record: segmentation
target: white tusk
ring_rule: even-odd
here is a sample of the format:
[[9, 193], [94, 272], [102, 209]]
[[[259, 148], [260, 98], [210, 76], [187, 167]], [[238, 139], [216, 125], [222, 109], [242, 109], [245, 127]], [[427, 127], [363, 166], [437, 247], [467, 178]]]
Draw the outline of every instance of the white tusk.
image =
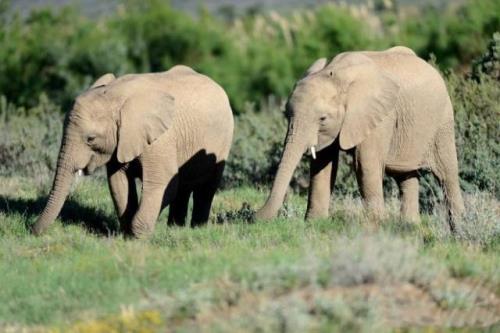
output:
[[83, 176], [83, 172], [80, 168], [77, 172], [78, 177], [79, 176]]
[[310, 148], [311, 154], [313, 159], [316, 159], [316, 151], [314, 146], [311, 146]]

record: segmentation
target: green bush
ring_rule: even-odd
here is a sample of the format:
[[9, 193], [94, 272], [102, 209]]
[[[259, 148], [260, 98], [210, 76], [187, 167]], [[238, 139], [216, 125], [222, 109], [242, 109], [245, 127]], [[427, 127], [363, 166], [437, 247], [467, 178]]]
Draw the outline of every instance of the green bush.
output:
[[39, 177], [46, 179], [53, 176], [62, 135], [63, 123], [63, 118], [60, 114], [59, 108], [42, 95], [37, 106], [29, 109], [17, 108], [8, 102], [4, 96], [0, 96], [0, 176], [11, 176], [15, 175]]
[[[282, 153], [282, 145], [286, 132], [286, 119], [278, 106], [271, 105], [264, 112], [256, 113], [255, 110], [248, 110], [243, 114], [236, 118], [233, 145], [231, 150], [230, 157], [226, 165], [224, 179], [224, 186], [231, 187], [247, 184], [265, 184], [271, 182], [277, 169], [278, 164]], [[252, 109], [250, 105], [246, 108]]]
[[107, 72], [113, 72], [119, 75], [135, 70], [128, 63], [128, 59], [120, 36], [114, 31], [109, 29], [101, 22], [92, 22], [80, 16], [77, 11], [69, 7], [65, 7], [59, 11], [44, 9], [33, 11], [25, 19], [18, 16], [12, 17], [10, 24], [1, 26], [0, 40], [0, 94], [6, 96], [10, 102], [29, 108], [36, 105], [41, 94], [45, 94], [52, 100], [61, 105], [66, 109], [70, 106], [75, 96], [87, 87], [97, 77]]
[[[345, 50], [383, 49], [396, 44], [403, 44], [413, 48], [426, 59], [433, 52], [440, 61], [440, 67], [465, 67], [484, 50], [491, 35], [500, 29], [498, 0], [470, 0], [459, 6], [452, 6], [443, 12], [430, 8], [411, 12], [403, 6], [392, 9], [344, 6], [329, 4], [309, 9], [296, 9], [284, 14], [273, 12], [240, 16], [231, 21], [225, 21], [203, 10], [195, 16], [173, 9], [168, 3], [158, 0], [128, 0], [118, 7], [117, 11], [94, 19], [85, 17], [72, 7], [37, 9], [25, 16], [11, 15], [4, 8], [0, 10], [0, 94], [16, 105], [31, 107], [36, 105], [40, 94], [44, 93], [64, 110], [69, 108], [74, 97], [99, 76], [109, 71], [119, 75], [132, 72], [163, 71], [178, 63], [189, 65], [212, 77], [226, 89], [236, 113], [244, 112], [246, 102], [263, 103], [271, 95], [282, 98], [287, 96], [295, 81], [310, 64], [319, 57], [332, 57]], [[7, 2], [1, 1], [3, 8]]]
[[447, 8], [439, 8], [435, 6], [429, 6], [421, 10], [420, 15], [401, 15], [395, 22], [394, 31], [391, 38], [398, 44], [410, 46], [422, 57], [429, 58], [432, 53], [439, 59], [439, 67], [444, 68], [463, 68], [484, 51], [490, 38], [493, 33], [500, 30], [500, 2], [496, 0], [469, 0], [460, 5], [451, 5]]
[[500, 81], [500, 32], [496, 32], [493, 36], [488, 46], [486, 53], [485, 53], [473, 63], [472, 73], [472, 77], [477, 80], [480, 80], [481, 76], [485, 75], [496, 81]]
[[461, 182], [462, 187], [470, 193], [478, 190], [487, 191], [495, 194], [500, 199], [500, 175], [497, 170], [500, 163], [500, 129], [498, 125], [498, 121], [500, 114], [500, 87], [497, 80], [484, 76], [480, 83], [474, 80], [461, 78], [455, 74], [451, 74], [448, 79], [448, 86], [453, 102], [455, 113], [455, 123]]

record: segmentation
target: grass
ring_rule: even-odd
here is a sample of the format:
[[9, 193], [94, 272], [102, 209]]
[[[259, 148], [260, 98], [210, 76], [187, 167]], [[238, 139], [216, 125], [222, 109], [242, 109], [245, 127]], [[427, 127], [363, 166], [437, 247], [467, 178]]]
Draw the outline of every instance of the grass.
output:
[[399, 220], [393, 212], [397, 211], [395, 200], [389, 200], [390, 213], [385, 221], [373, 222], [363, 215], [359, 200], [346, 198], [334, 202], [333, 217], [305, 223], [302, 219], [307, 201], [303, 196], [291, 195], [281, 217], [269, 223], [252, 223], [252, 210], [264, 202], [266, 191], [247, 188], [224, 190], [216, 196], [210, 225], [195, 229], [166, 226], [166, 211], [160, 216], [154, 236], [147, 240], [126, 240], [116, 233], [116, 219], [106, 185], [102, 180], [88, 178], [77, 183], [61, 216], [45, 235], [36, 238], [27, 231], [43, 207], [47, 187], [31, 179], [0, 178], [0, 331], [46, 331], [61, 332], [268, 331], [296, 332], [311, 331], [378, 331], [397, 330], [412, 331], [426, 328], [454, 331], [458, 328], [468, 331], [488, 328], [492, 331], [499, 328], [500, 310], [499, 204], [494, 197], [482, 194], [467, 197], [468, 213], [458, 237], [449, 235], [441, 216], [424, 216], [421, 224], [413, 225]]

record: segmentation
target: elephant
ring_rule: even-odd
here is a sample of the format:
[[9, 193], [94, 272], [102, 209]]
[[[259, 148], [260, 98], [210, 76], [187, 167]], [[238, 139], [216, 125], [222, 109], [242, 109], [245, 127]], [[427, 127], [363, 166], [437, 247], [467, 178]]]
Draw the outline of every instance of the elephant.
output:
[[329, 62], [324, 58], [317, 60], [296, 83], [287, 101], [285, 113], [288, 119], [288, 127], [283, 152], [271, 190], [266, 202], [256, 214], [257, 219], [266, 220], [275, 217], [284, 200], [287, 188], [296, 167], [306, 151], [310, 151], [310, 184], [305, 219], [327, 217], [329, 213], [330, 196], [335, 183], [340, 150], [351, 153], [358, 184], [365, 208], [375, 217], [382, 217], [384, 213], [383, 180], [384, 173], [394, 178], [398, 184], [401, 197], [401, 216], [410, 221], [419, 221], [419, 169], [430, 169], [440, 182], [445, 191], [450, 229], [454, 229], [454, 221], [465, 211], [459, 184], [457, 155], [455, 143], [453, 107], [445, 84], [440, 74], [429, 64], [420, 58], [409, 47], [397, 46], [383, 51], [361, 51], [340, 53]]
[[[75, 173], [92, 174], [96, 168], [106, 165], [108, 185], [123, 233], [137, 237], [146, 236], [152, 233], [160, 211], [169, 204], [168, 224], [185, 225], [189, 199], [193, 194], [193, 204], [191, 226], [197, 226], [207, 221], [215, 193], [219, 185], [232, 142], [234, 122], [231, 107], [225, 91], [211, 79], [186, 66], [178, 65], [165, 72], [125, 75], [117, 78], [109, 73], [102, 76], [86, 91], [77, 97], [73, 107], [67, 114], [53, 185], [46, 205], [33, 228], [34, 234], [40, 234], [53, 222], [59, 213], [69, 192]], [[139, 178], [142, 183], [142, 193], [139, 203], [135, 182]]]

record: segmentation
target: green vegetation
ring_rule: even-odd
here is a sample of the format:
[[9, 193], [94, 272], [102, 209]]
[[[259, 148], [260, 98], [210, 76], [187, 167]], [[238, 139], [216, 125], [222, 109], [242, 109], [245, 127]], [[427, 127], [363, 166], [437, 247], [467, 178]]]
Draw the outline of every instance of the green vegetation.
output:
[[[388, 1], [376, 1], [376, 8], [329, 5], [280, 13], [257, 13], [221, 18], [202, 10], [194, 16], [179, 12], [159, 0], [127, 0], [114, 13], [95, 19], [83, 17], [76, 8], [40, 9], [24, 17], [8, 15], [8, 1], [0, 0], [0, 331], [107, 332], [221, 331], [292, 332], [317, 331], [359, 332], [414, 331], [498, 330], [500, 317], [500, 194], [499, 59], [500, 3], [495, 0], [471, 0], [448, 8], [387, 6]], [[253, 223], [254, 210], [262, 204], [279, 161], [286, 125], [281, 108], [296, 79], [317, 58], [348, 50], [381, 49], [398, 44], [407, 45], [442, 69], [454, 106], [461, 184], [465, 194], [467, 213], [455, 236], [449, 234], [443, 210], [441, 189], [429, 173], [421, 172], [422, 223], [415, 225], [399, 220], [396, 184], [386, 179], [387, 218], [377, 223], [364, 216], [348, 155], [343, 154], [330, 218], [304, 223], [308, 178], [305, 158], [295, 175], [290, 193], [279, 217], [270, 223]], [[160, 216], [154, 236], [148, 240], [125, 240], [118, 232], [117, 221], [103, 174], [78, 180], [57, 222], [44, 237], [34, 237], [28, 232], [44, 205], [53, 175], [62, 132], [62, 120], [75, 97], [101, 74], [160, 71], [181, 62], [215, 78], [228, 92], [237, 117], [234, 143], [221, 189], [215, 200], [210, 225], [198, 229], [166, 227], [167, 210]]]
[[[166, 214], [161, 215], [154, 237], [149, 240], [125, 240], [120, 236], [111, 236], [116, 229], [113, 208], [105, 183], [90, 179], [78, 182], [58, 222], [43, 237], [34, 237], [27, 232], [43, 203], [41, 197], [48, 185], [38, 190], [33, 182], [14, 177], [0, 179], [3, 185], [0, 191], [0, 286], [0, 329], [40, 327], [79, 332], [131, 331], [140, 327], [152, 331], [176, 330], [199, 331], [275, 331], [282, 326], [287, 333], [316, 329], [346, 331], [385, 331], [392, 325], [455, 326], [492, 325], [500, 314], [497, 309], [500, 280], [498, 252], [500, 248], [500, 230], [496, 222], [498, 202], [489, 195], [467, 196], [469, 215], [457, 239], [449, 235], [442, 216], [426, 216], [421, 225], [411, 225], [398, 220], [396, 201], [389, 202], [391, 212], [386, 221], [375, 223], [364, 217], [360, 201], [347, 198], [334, 202], [334, 218], [304, 223], [305, 197], [291, 195], [282, 216], [271, 223], [250, 223], [244, 203], [254, 208], [263, 202], [266, 193], [250, 188], [240, 188], [221, 192], [216, 198], [211, 225], [196, 229], [166, 227]], [[403, 299], [401, 314], [393, 308]]]
[[475, 61], [473, 65], [473, 77], [477, 80], [481, 80], [482, 74], [498, 81], [500, 80], [500, 32], [496, 32], [490, 42], [488, 46], [487, 52], [483, 54], [480, 58]]
[[95, 20], [81, 16], [76, 8], [39, 9], [24, 17], [10, 17], [5, 9], [0, 11], [0, 94], [5, 95], [8, 101], [19, 106], [35, 106], [41, 93], [47, 94], [51, 100], [67, 109], [76, 95], [88, 86], [91, 81], [106, 72], [113, 72], [118, 75], [131, 72], [163, 71], [175, 64], [184, 63], [216, 79], [228, 92], [236, 112], [242, 113], [246, 102], [262, 103], [270, 94], [282, 99], [287, 96], [294, 82], [307, 66], [319, 57], [331, 57], [345, 50], [382, 49], [398, 44], [409, 46], [426, 59], [435, 53], [440, 67], [462, 69], [485, 50], [493, 33], [500, 30], [500, 3], [496, 0], [470, 0], [459, 6], [451, 6], [445, 10], [432, 7], [417, 8], [395, 7], [375, 11], [365, 7], [341, 7], [334, 5], [326, 5], [311, 9], [298, 9], [282, 15], [275, 12], [238, 17], [230, 21], [221, 20], [205, 11], [200, 11], [196, 17], [173, 9], [163, 0], [129, 0], [115, 12]]

